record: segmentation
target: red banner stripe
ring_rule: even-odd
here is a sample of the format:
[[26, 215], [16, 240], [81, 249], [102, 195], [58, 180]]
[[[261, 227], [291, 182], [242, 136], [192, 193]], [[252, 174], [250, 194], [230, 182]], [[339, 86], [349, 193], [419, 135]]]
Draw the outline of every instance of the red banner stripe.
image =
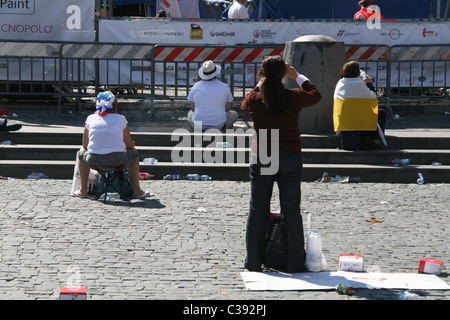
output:
[[352, 46], [354, 47], [350, 47], [346, 52], [347, 59], [349, 59], [361, 48], [358, 46]]
[[244, 51], [244, 48], [239, 48], [232, 50], [232, 52], [222, 61], [227, 62], [233, 62], [236, 58], [238, 56]]
[[281, 53], [285, 50], [282, 48], [277, 48], [279, 49], [275, 49], [268, 55], [281, 55]]
[[154, 58], [155, 58], [166, 48], [162, 47], [156, 47], [154, 50]]
[[182, 61], [194, 61], [204, 50], [204, 48], [196, 48]]
[[379, 60], [389, 60], [389, 51], [387, 48], [383, 53], [378, 59]]
[[440, 58], [440, 60], [450, 60], [450, 50], [447, 50]]
[[210, 60], [214, 61], [217, 56], [224, 51], [224, 48], [215, 48], [205, 59], [205, 61]]
[[378, 49], [377, 47], [371, 47], [367, 49], [359, 58], [359, 60], [366, 60], [370, 58]]
[[243, 62], [253, 62], [253, 61], [264, 49], [260, 48], [262, 49], [256, 49], [252, 50], [252, 51], [248, 56], [243, 59]]
[[177, 56], [184, 50], [184, 48], [176, 47], [178, 48], [174, 48], [172, 52], [170, 54], [169, 53], [165, 59], [164, 57], [164, 61], [174, 61]]

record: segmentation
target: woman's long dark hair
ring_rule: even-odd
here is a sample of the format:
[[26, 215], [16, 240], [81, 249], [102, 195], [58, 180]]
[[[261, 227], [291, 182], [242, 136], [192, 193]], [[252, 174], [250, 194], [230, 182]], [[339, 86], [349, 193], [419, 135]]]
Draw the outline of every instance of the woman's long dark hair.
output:
[[260, 88], [264, 104], [271, 111], [274, 116], [279, 117], [288, 109], [287, 97], [284, 84], [281, 82], [287, 71], [285, 62], [281, 56], [270, 56], [263, 60], [259, 74], [262, 78], [262, 82]]

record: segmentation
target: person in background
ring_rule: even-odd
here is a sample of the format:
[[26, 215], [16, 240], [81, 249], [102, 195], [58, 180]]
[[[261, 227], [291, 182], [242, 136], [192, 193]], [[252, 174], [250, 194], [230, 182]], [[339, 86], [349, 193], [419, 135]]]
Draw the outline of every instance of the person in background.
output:
[[165, 10], [159, 10], [159, 11], [155, 17], [158, 18], [163, 18], [167, 17], [166, 12]]
[[238, 113], [231, 109], [233, 97], [227, 84], [217, 79], [217, 77], [220, 73], [221, 67], [210, 60], [204, 62], [198, 73], [200, 81], [196, 82], [189, 93], [187, 99], [190, 103], [191, 109], [188, 114], [188, 123], [195, 129], [199, 129], [203, 131], [210, 129], [231, 129], [238, 118]]
[[341, 147], [344, 149], [354, 150], [372, 148], [382, 148], [387, 147], [383, 131], [380, 126], [380, 121], [378, 113], [378, 101], [376, 93], [367, 86], [369, 82], [368, 78], [362, 79], [365, 72], [362, 74], [358, 61], [351, 61], [344, 64], [340, 74], [341, 78], [336, 85], [334, 95], [333, 118], [334, 128], [335, 132], [340, 132], [341, 140]]
[[249, 15], [247, 9], [244, 5], [244, 3], [248, 0], [236, 0], [231, 6], [228, 11], [228, 18], [231, 19], [249, 19]]
[[373, 1], [371, 0], [362, 0], [358, 2], [359, 7], [360, 5], [360, 10], [354, 14], [354, 19], [367, 19], [372, 18], [379, 19], [383, 19], [383, 17], [379, 11], [379, 7], [376, 6], [376, 10], [374, 5], [373, 7]]
[[90, 168], [94, 166], [99, 168], [106, 167], [116, 168], [125, 165], [128, 169], [133, 186], [133, 198], [145, 198], [154, 195], [140, 188], [139, 179], [139, 170], [140, 170], [138, 153], [134, 145], [126, 118], [122, 115], [117, 113], [118, 106], [117, 99], [110, 91], [106, 91], [97, 94], [96, 111], [94, 114], [88, 116], [85, 122], [82, 143], [82, 147], [77, 154], [80, 174], [81, 186], [80, 190], [73, 192], [71, 196], [85, 198], [89, 195], [87, 187]]
[[[245, 268], [251, 271], [261, 271], [263, 262], [270, 211], [270, 207], [274, 181], [277, 180], [279, 191], [284, 252], [286, 257], [286, 272], [300, 272], [305, 271], [305, 252], [303, 222], [300, 210], [301, 192], [302, 157], [299, 124], [299, 117], [302, 109], [318, 103], [321, 99], [320, 93], [311, 82], [283, 60], [282, 56], [270, 56], [263, 60], [259, 73], [261, 80], [257, 86], [243, 99], [240, 106], [243, 111], [250, 114], [253, 121], [257, 139], [255, 148], [256, 158], [251, 161], [250, 170], [251, 189], [249, 214], [246, 229], [246, 239], [247, 255], [245, 259]], [[268, 164], [262, 164], [260, 154], [262, 143], [266, 143], [267, 153], [278, 152], [278, 170], [274, 173], [264, 172]], [[285, 77], [294, 78], [300, 88], [287, 89], [282, 82]], [[279, 141], [271, 141], [271, 130], [279, 131]], [[267, 141], [259, 140], [265, 129]], [[274, 144], [279, 145], [279, 150], [271, 150]]]

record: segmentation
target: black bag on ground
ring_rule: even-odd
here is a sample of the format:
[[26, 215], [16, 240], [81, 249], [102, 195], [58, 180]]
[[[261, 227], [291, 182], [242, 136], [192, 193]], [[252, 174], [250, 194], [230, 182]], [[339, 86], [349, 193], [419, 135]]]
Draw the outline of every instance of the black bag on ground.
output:
[[265, 267], [270, 268], [277, 269], [281, 269], [286, 267], [286, 258], [284, 252], [282, 237], [281, 219], [281, 215], [275, 212], [271, 212], [270, 215], [271, 215], [268, 227], [266, 239], [266, 246], [263, 258], [263, 263]]
[[131, 200], [133, 193], [133, 188], [130, 175], [127, 169], [122, 170], [109, 173], [109, 185], [107, 190], [105, 190], [105, 178], [106, 174], [104, 173], [97, 175], [97, 182], [95, 190], [95, 196], [98, 200], [105, 193], [119, 193], [121, 199], [127, 201]]
[[347, 150], [357, 150], [364, 149], [365, 147], [365, 133], [361, 131], [341, 131], [340, 134], [340, 144], [342, 149]]

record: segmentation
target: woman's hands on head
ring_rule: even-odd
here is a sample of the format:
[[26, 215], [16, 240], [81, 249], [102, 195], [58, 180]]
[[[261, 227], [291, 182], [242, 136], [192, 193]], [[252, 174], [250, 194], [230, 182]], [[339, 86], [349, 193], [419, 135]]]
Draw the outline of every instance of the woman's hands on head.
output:
[[286, 65], [286, 76], [290, 78], [295, 79], [300, 75], [295, 69], [295, 68], [290, 65], [287, 62]]

